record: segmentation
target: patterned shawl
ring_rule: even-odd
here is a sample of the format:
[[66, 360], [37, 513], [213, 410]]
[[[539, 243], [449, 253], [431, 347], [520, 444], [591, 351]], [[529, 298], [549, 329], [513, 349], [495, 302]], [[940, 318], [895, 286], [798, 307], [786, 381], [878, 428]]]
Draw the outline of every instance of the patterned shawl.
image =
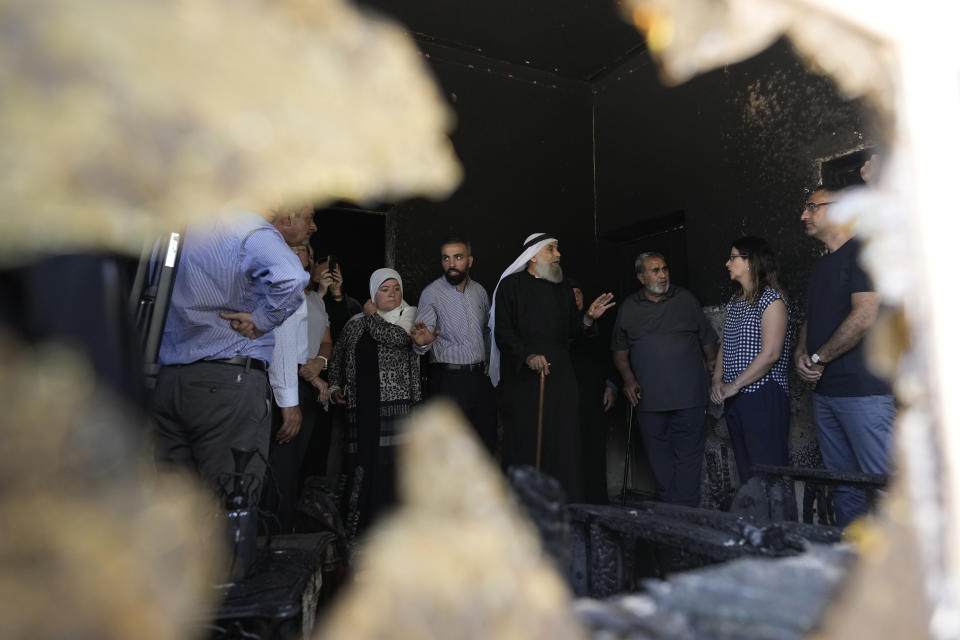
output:
[[377, 344], [380, 391], [380, 416], [404, 416], [421, 398], [419, 357], [413, 351], [411, 338], [403, 328], [389, 323], [377, 314], [369, 315], [358, 315], [351, 319], [344, 328], [335, 345], [330, 364], [329, 380], [331, 387], [336, 386], [344, 390], [349, 417], [355, 413], [357, 405], [356, 347], [364, 333], [369, 334]]

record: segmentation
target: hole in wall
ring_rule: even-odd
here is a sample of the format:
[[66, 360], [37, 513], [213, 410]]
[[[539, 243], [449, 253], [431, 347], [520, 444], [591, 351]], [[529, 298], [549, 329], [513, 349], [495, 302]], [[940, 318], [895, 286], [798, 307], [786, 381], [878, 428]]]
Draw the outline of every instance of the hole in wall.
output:
[[864, 163], [874, 154], [879, 152], [876, 147], [870, 146], [846, 152], [841, 155], [819, 160], [820, 166], [820, 184], [829, 189], [834, 190], [857, 184], [865, 184], [860, 174], [860, 170]]

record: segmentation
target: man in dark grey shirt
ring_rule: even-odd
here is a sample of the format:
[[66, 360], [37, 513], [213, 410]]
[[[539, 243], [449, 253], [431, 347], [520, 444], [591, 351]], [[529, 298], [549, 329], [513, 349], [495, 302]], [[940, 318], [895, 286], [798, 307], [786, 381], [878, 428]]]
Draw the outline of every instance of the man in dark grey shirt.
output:
[[662, 501], [698, 507], [703, 453], [708, 382], [706, 371], [711, 370], [718, 351], [718, 337], [706, 319], [696, 298], [687, 290], [670, 284], [668, 267], [662, 255], [651, 251], [638, 256], [634, 264], [642, 288], [623, 302], [616, 319], [611, 346], [615, 363], [624, 380], [624, 393], [636, 411], [636, 419]]

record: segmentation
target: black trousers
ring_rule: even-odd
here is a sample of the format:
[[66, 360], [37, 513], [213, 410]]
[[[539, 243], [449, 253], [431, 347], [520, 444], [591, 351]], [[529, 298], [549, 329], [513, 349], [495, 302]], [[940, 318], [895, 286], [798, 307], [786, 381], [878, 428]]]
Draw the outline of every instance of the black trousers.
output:
[[741, 392], [725, 401], [725, 420], [730, 437], [741, 484], [745, 484], [752, 476], [754, 465], [761, 464], [784, 466], [789, 465], [788, 442], [790, 416], [789, 411], [789, 399], [786, 393], [774, 380], [768, 380], [757, 390], [747, 393]]
[[302, 416], [301, 429], [289, 443], [281, 444], [276, 443], [276, 435], [282, 423], [281, 409], [274, 404], [274, 417], [272, 421], [269, 455], [269, 468], [260, 506], [266, 515], [264, 519], [268, 530], [274, 534], [287, 534], [293, 532], [296, 506], [300, 492], [301, 470], [313, 433], [318, 407], [316, 400], [316, 388], [301, 379], [299, 383], [299, 404]]
[[233, 485], [234, 461], [231, 448], [258, 450], [245, 470], [253, 476], [253, 501], [255, 505], [263, 479], [270, 434], [271, 392], [266, 373], [235, 365], [207, 362], [186, 365], [162, 367], [151, 403], [156, 425], [156, 442], [155, 455], [159, 464], [181, 466], [195, 470], [222, 496], [229, 493]]
[[447, 396], [454, 399], [469, 421], [488, 452], [495, 457], [497, 441], [497, 414], [496, 395], [488, 377], [480, 368], [474, 371], [462, 370], [450, 370], [434, 364], [430, 366], [429, 377], [430, 381], [431, 397]]
[[635, 411], [636, 419], [657, 486], [660, 499], [665, 502], [695, 507], [699, 506], [702, 465], [706, 433], [705, 406], [660, 412], [646, 411]]
[[[316, 410], [316, 417], [313, 427], [313, 432], [301, 469], [301, 482], [311, 476], [328, 476], [328, 462], [331, 457], [330, 451], [333, 441], [334, 417], [336, 413], [338, 419], [343, 420], [343, 408], [331, 400], [329, 408], [325, 411], [318, 403]], [[342, 456], [342, 445], [338, 447], [339, 451], [338, 455]], [[335, 473], [339, 471], [340, 465], [335, 465]], [[314, 398], [317, 392], [315, 388], [313, 392]]]

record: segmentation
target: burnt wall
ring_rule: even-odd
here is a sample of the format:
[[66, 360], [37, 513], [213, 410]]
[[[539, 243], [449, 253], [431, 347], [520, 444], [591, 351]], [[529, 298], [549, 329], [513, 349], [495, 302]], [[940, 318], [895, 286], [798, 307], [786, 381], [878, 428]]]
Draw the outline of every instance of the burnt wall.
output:
[[675, 88], [661, 85], [649, 54], [638, 53], [592, 85], [422, 40], [419, 46], [458, 119], [451, 139], [465, 170], [464, 182], [447, 201], [413, 200], [397, 204], [387, 225], [396, 265], [405, 278], [408, 301], [415, 302], [423, 286], [439, 275], [437, 242], [454, 232], [472, 238], [475, 256], [474, 277], [491, 291], [500, 272], [517, 254], [523, 238], [533, 231], [554, 231], [560, 238], [566, 272], [584, 281], [590, 294], [601, 289], [620, 291], [628, 282], [622, 245], [658, 219], [683, 217], [682, 250], [674, 271], [705, 305], [725, 303], [732, 290], [723, 264], [731, 241], [744, 234], [759, 235], [771, 242], [780, 259], [784, 284], [797, 312], [802, 308], [809, 269], [822, 246], [805, 236], [798, 219], [806, 188], [818, 179], [820, 161], [875, 142], [863, 104], [843, 99], [832, 81], [807, 69], [786, 41], [779, 41], [753, 59], [702, 75]]
[[700, 76], [678, 87], [665, 87], [658, 81], [654, 65], [646, 52], [631, 59], [598, 82], [595, 88], [597, 209], [599, 234], [610, 244], [629, 239], [622, 236], [632, 224], [676, 211], [684, 212], [687, 256], [686, 284], [705, 305], [724, 303], [732, 291], [724, 265], [731, 241], [745, 234], [766, 237], [779, 255], [784, 284], [795, 303], [804, 298], [807, 275], [821, 245], [805, 237], [799, 218], [806, 187], [817, 180], [820, 160], [872, 142], [862, 104], [842, 99], [832, 81], [807, 70], [786, 41], [780, 41], [754, 59]]
[[423, 287], [440, 275], [438, 243], [453, 232], [471, 238], [475, 260], [473, 275], [491, 294], [501, 271], [519, 255], [524, 238], [532, 232], [547, 231], [558, 234], [566, 271], [580, 275], [593, 269], [596, 259], [592, 157], [591, 85], [434, 44], [419, 43], [458, 119], [451, 137], [455, 150], [463, 165], [465, 178], [456, 192], [444, 202], [416, 200], [399, 203], [392, 214], [396, 265], [405, 280], [405, 296], [414, 305]]

